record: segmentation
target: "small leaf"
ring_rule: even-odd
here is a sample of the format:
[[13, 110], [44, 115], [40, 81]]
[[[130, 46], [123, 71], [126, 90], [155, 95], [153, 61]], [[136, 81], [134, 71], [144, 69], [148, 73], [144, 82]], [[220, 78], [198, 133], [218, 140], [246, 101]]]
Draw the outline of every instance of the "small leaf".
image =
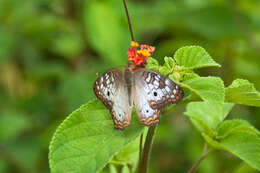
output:
[[206, 51], [206, 50], [199, 46], [186, 46], [181, 48], [176, 51], [174, 57], [176, 60], [177, 64], [185, 67], [191, 69], [193, 69], [205, 67], [220, 67], [220, 65], [214, 61], [211, 57]]
[[224, 86], [223, 82], [220, 78], [216, 77], [197, 77], [183, 82], [182, 84], [181, 82], [181, 86], [186, 88], [190, 90], [198, 96], [203, 100], [206, 101], [210, 101], [223, 103], [224, 101]]
[[170, 69], [173, 69], [175, 65], [175, 60], [174, 62], [173, 58], [169, 57], [165, 57], [164, 59], [165, 63], [165, 66]]
[[179, 72], [174, 72], [168, 76], [170, 79], [177, 83], [179, 83], [181, 76]]
[[218, 131], [218, 136], [217, 138], [219, 139], [227, 137], [228, 135], [237, 131], [237, 132], [244, 131], [250, 132], [256, 134], [256, 135], [260, 135], [260, 132], [249, 123], [247, 121], [238, 119], [233, 119], [235, 120], [227, 120], [225, 121], [219, 126]]
[[50, 145], [49, 160], [51, 171], [52, 173], [61, 172], [96, 172], [101, 170], [109, 161], [114, 155], [120, 151], [138, 136], [143, 131], [143, 127], [137, 121], [137, 116], [133, 115], [134, 122], [132, 121], [131, 125], [124, 130], [115, 130], [113, 127], [113, 122], [109, 112], [100, 101], [94, 100], [85, 105], [82, 106], [71, 114], [64, 121], [57, 129], [53, 137]]
[[151, 64], [159, 66], [159, 65], [158, 61], [154, 58], [151, 57], [147, 59], [147, 63], [149, 63], [147, 65]]
[[187, 106], [186, 111], [184, 114], [189, 116], [190, 117], [192, 122], [195, 126], [200, 132], [208, 134], [209, 136], [213, 137], [215, 136], [217, 131], [216, 130], [218, 125], [224, 120], [226, 116], [233, 106], [233, 104], [227, 103], [223, 104], [210, 102], [190, 102]]
[[193, 72], [188, 72], [189, 73], [185, 73], [183, 76], [183, 81], [190, 80], [195, 78], [200, 77], [199, 75]]
[[160, 68], [159, 66], [159, 71], [162, 75], [167, 76], [170, 72], [171, 74], [171, 69], [170, 69], [165, 66], [161, 66]]
[[236, 80], [232, 82], [232, 84], [225, 89], [226, 101], [229, 102], [251, 106], [256, 106], [260, 107], [260, 94], [255, 88], [253, 84], [246, 80], [240, 79], [236, 79]]
[[156, 71], [159, 71], [159, 64], [157, 60], [151, 57], [149, 59], [148, 57], [146, 68], [149, 69]]

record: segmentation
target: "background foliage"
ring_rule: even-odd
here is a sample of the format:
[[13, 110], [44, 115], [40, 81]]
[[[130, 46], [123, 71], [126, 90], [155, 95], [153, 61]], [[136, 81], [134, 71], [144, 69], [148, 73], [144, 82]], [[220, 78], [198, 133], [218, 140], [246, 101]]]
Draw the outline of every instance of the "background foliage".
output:
[[[126, 54], [130, 39], [122, 3], [117, 0], [99, 0], [85, 1], [77, 0], [73, 1], [67, 0], [41, 0], [37, 1], [31, 0], [20, 1], [16, 0], [0, 0], [0, 115], [0, 172], [49, 172], [48, 159], [48, 147], [51, 137], [60, 122], [74, 110], [95, 97], [92, 88], [97, 72], [100, 73], [112, 67], [120, 67], [126, 64], [127, 59]], [[199, 45], [205, 48], [217, 63], [221, 64], [223, 68], [208, 68], [196, 71], [203, 76], [213, 75], [221, 77], [224, 81], [225, 86], [229, 86], [235, 78], [244, 78], [255, 84], [256, 89], [260, 90], [260, 46], [260, 2], [256, 0], [160, 0], [147, 1], [143, 0], [133, 0], [128, 2], [133, 23], [134, 31], [138, 41], [156, 46], [156, 51], [153, 57], [163, 63], [164, 56], [172, 56], [179, 47], [187, 45]], [[181, 107], [172, 114], [165, 115], [161, 119], [161, 123], [157, 131], [150, 164], [151, 172], [185, 172], [194, 162], [198, 158], [203, 146], [203, 139], [189, 121], [187, 116], [182, 115], [185, 109]], [[202, 164], [198, 171], [202, 173], [210, 172], [214, 173], [223, 172], [255, 172], [238, 159], [225, 152], [213, 152]], [[235, 105], [227, 119], [241, 118], [250, 122], [256, 128], [260, 128], [260, 108]], [[231, 87], [237, 87], [235, 82]], [[243, 103], [244, 99], [237, 101]], [[245, 83], [245, 87], [251, 87]]]

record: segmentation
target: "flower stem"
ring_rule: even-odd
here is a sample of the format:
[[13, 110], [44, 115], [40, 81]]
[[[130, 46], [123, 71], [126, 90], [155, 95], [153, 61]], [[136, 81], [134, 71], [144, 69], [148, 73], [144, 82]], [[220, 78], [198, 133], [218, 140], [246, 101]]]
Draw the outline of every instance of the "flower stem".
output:
[[145, 141], [145, 143], [142, 154], [141, 160], [142, 161], [138, 163], [140, 164], [139, 167], [139, 173], [147, 173], [148, 171], [149, 160], [152, 147], [152, 144], [156, 128], [156, 126], [153, 126], [149, 127]]
[[194, 173], [195, 172], [197, 168], [200, 164], [206, 157], [211, 150], [209, 150], [208, 145], [209, 144], [205, 143], [203, 151], [200, 157], [189, 170], [188, 173]]
[[143, 147], [142, 149], [143, 143], [143, 132], [140, 136], [139, 150], [139, 162], [138, 160], [139, 163], [138, 164], [139, 166], [138, 171], [140, 168], [142, 157], [142, 151]]
[[123, 2], [125, 9], [127, 19], [128, 23], [129, 29], [131, 36], [132, 41], [136, 41], [135, 40], [132, 27], [130, 16], [128, 10], [127, 3], [126, 5], [126, 0], [123, 0]]

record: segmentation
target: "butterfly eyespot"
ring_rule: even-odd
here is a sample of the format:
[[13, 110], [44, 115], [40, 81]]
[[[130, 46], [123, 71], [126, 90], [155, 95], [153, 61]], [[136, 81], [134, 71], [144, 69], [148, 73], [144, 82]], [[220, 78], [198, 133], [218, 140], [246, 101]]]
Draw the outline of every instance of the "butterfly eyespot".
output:
[[155, 97], [158, 95], [157, 92], [155, 92], [153, 93]]
[[110, 96], [110, 92], [108, 90], [107, 92], [107, 96]]

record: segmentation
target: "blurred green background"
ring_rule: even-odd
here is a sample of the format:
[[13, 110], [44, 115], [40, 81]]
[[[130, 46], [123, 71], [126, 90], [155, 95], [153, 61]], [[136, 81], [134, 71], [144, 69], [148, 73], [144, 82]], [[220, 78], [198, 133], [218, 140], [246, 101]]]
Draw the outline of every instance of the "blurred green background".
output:
[[[112, 67], [121, 67], [127, 63], [127, 49], [130, 45], [130, 36], [122, 2], [117, 0], [0, 0], [0, 172], [35, 173], [49, 173], [48, 158], [48, 146], [51, 138], [57, 126], [74, 110], [91, 99], [95, 98], [92, 87], [97, 75]], [[134, 31], [137, 41], [156, 46], [156, 51], [153, 57], [162, 62], [164, 56], [172, 56], [175, 50], [184, 45], [199, 45], [205, 48], [216, 61], [221, 64], [223, 68], [214, 68], [198, 71], [202, 76], [213, 75], [222, 77], [227, 87], [235, 78], [244, 78], [255, 84], [256, 88], [260, 91], [260, 0], [254, 0], [128, 0], [129, 9], [133, 24]], [[203, 147], [203, 141], [200, 135], [182, 113], [186, 107], [182, 107], [173, 113], [162, 117], [156, 136], [152, 153], [150, 168], [150, 173], [185, 172], [197, 160]], [[240, 173], [254, 171], [238, 159], [225, 152], [212, 152], [197, 171], [203, 173], [233, 172]], [[242, 118], [247, 120], [257, 128], [260, 129], [260, 108], [236, 105], [228, 118]]]

